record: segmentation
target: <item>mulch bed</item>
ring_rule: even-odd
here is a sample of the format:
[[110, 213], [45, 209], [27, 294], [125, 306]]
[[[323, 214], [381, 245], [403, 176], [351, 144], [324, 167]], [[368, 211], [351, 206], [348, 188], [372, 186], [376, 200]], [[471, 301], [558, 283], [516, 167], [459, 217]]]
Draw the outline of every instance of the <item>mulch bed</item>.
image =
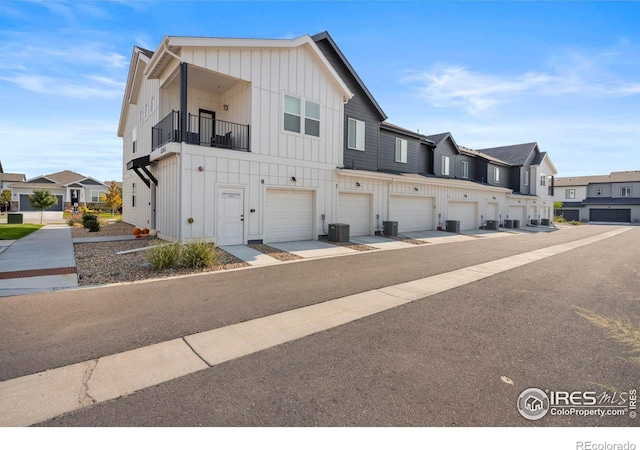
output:
[[397, 236], [383, 236], [386, 238], [409, 243], [411, 244], [418, 245], [428, 244], [430, 242], [426, 241], [418, 240], [414, 239], [404, 236], [399, 235]]
[[367, 245], [354, 243], [352, 242], [338, 242], [330, 241], [323, 239], [319, 241], [321, 242], [328, 243], [328, 244], [335, 245], [348, 248], [359, 251], [367, 251], [378, 250], [375, 248]]

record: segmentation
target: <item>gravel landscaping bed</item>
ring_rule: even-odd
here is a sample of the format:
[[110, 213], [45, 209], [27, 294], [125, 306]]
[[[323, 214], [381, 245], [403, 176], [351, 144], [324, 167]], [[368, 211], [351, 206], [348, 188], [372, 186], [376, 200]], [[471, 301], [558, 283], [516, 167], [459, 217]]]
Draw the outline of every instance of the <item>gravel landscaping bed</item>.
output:
[[131, 235], [134, 228], [134, 226], [123, 222], [119, 223], [108, 223], [100, 226], [100, 231], [94, 232], [90, 232], [85, 228], [80, 225], [71, 227], [72, 238], [98, 237], [107, 236], [118, 236]]
[[378, 250], [375, 248], [367, 245], [354, 243], [352, 242], [336, 242], [325, 240], [324, 239], [319, 241], [330, 244], [348, 248], [359, 251], [367, 251]]
[[[150, 268], [146, 260], [146, 251], [141, 251], [120, 255], [116, 252], [163, 244], [167, 241], [151, 238], [146, 238], [142, 240], [74, 244], [74, 249], [78, 275], [78, 284], [82, 286], [89, 285], [136, 281], [145, 279], [160, 278], [195, 273], [216, 271], [249, 266], [246, 262], [240, 260], [221, 249], [216, 248], [217, 264], [209, 269], [172, 269], [157, 271]], [[97, 233], [90, 233], [90, 235], [97, 235]], [[131, 225], [126, 225], [131, 229]]]
[[413, 239], [405, 236], [397, 235], [399, 236], [383, 236], [386, 238], [395, 240], [405, 242], [416, 245], [419, 245], [428, 244], [428, 241], [425, 241]]
[[297, 255], [263, 244], [251, 244], [247, 246], [249, 247], [281, 261], [289, 261], [293, 260], [304, 259]]

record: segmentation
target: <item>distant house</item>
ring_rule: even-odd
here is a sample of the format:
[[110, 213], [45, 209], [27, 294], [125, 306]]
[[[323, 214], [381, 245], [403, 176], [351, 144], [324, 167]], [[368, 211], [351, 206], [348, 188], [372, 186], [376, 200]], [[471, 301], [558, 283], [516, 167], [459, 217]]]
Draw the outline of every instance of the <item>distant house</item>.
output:
[[[9, 189], [9, 185], [17, 182], [21, 182], [26, 180], [25, 174], [15, 173], [5, 173], [2, 166], [0, 161], [0, 192], [6, 189]], [[0, 204], [0, 211], [5, 211], [6, 205], [4, 204]]]
[[89, 203], [100, 203], [100, 199], [109, 189], [108, 184], [75, 172], [67, 170], [51, 174], [38, 176], [28, 180], [8, 185], [12, 192], [12, 201], [13, 209], [20, 211], [33, 211], [28, 197], [36, 190], [45, 189], [58, 197], [58, 203], [46, 210], [51, 211], [61, 211], [72, 208], [76, 204], [80, 206]]
[[563, 216], [565, 220], [577, 220], [585, 222], [610, 222], [623, 223], [640, 222], [640, 170], [630, 171], [611, 172], [609, 175], [562, 177], [556, 179], [556, 190], [553, 200], [562, 202], [563, 206], [554, 213], [559, 216]]

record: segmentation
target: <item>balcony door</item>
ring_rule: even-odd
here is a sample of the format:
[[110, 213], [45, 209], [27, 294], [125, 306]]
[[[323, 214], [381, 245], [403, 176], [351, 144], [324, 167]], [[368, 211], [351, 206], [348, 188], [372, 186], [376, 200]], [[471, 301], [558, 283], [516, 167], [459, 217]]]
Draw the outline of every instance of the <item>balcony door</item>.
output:
[[201, 109], [199, 111], [199, 123], [200, 143], [206, 145], [212, 145], [214, 140], [215, 134], [215, 112], [207, 110]]

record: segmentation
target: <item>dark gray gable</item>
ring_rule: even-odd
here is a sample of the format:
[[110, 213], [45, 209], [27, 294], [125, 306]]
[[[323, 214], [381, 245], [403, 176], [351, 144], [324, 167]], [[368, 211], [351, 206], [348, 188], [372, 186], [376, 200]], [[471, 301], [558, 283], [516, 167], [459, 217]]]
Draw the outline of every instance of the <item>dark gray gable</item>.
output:
[[94, 185], [103, 186], [103, 184], [94, 180], [90, 179], [91, 178], [87, 178], [80, 181], [81, 184], [86, 186], [89, 185]]
[[77, 183], [74, 183], [69, 185], [66, 187], [77, 188], [83, 188], [84, 186]]
[[40, 177], [32, 180], [27, 181], [26, 183], [38, 183], [40, 184], [45, 183], [49, 183], [54, 184], [56, 183], [44, 177]]
[[[311, 37], [339, 74], [343, 80], [356, 95], [358, 90], [364, 95], [377, 113], [380, 121], [384, 121], [387, 117], [382, 109], [355, 71], [327, 31], [325, 31]], [[349, 76], [345, 77], [346, 73]]]
[[[420, 169], [420, 153], [421, 141], [414, 137], [409, 136], [406, 134], [397, 132], [386, 127], [387, 128], [381, 128], [380, 137], [379, 164], [378, 170], [391, 173], [419, 173], [424, 171]], [[407, 163], [396, 162], [396, 138], [407, 140]]]

